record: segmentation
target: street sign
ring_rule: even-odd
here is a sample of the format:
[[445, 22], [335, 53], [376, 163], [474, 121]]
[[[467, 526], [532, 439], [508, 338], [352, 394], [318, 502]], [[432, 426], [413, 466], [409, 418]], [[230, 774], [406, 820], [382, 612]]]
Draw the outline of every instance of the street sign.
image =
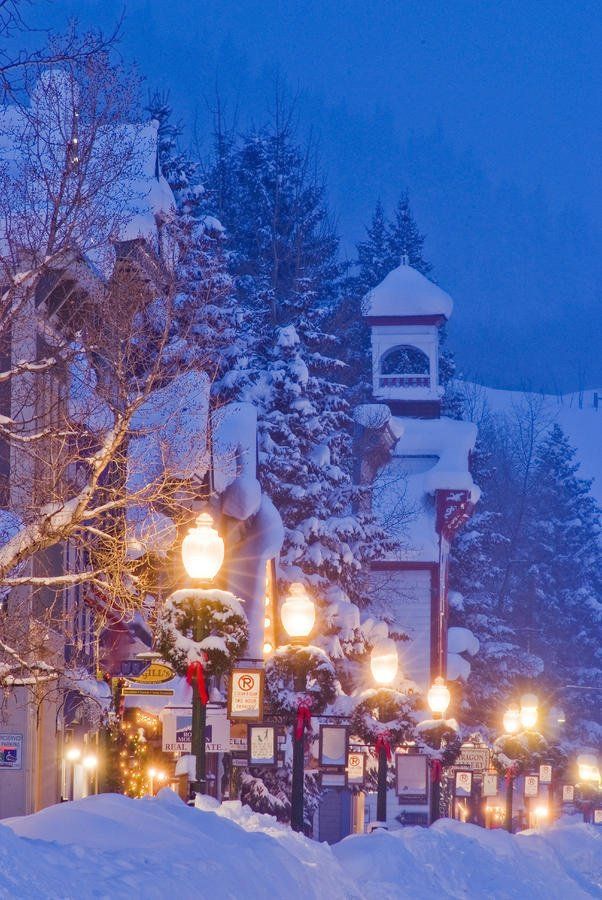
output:
[[456, 797], [470, 797], [472, 792], [472, 771], [457, 771], [455, 775], [455, 793]]
[[351, 785], [361, 786], [364, 784], [365, 776], [366, 753], [351, 751], [348, 757], [347, 775], [348, 784]]
[[474, 772], [486, 772], [489, 767], [490, 761], [490, 752], [489, 747], [466, 743], [462, 745], [460, 752], [451, 770], [468, 770]]
[[539, 768], [539, 779], [542, 784], [548, 784], [552, 783], [552, 765], [542, 764]]
[[23, 735], [15, 733], [0, 733], [0, 771], [5, 770], [20, 770], [22, 767], [22, 757]]
[[574, 802], [574, 785], [563, 785], [562, 798], [563, 802]]
[[412, 805], [421, 805], [427, 801], [428, 791], [428, 758], [424, 755], [395, 753], [396, 790], [400, 803]]
[[277, 763], [276, 736], [276, 727], [272, 725], [258, 724], [248, 724], [248, 737], [247, 741], [248, 749], [248, 762], [249, 766], [260, 766], [275, 767]]
[[228, 718], [234, 721], [245, 721], [250, 722], [263, 720], [264, 671], [260, 669], [242, 668], [234, 667], [231, 672], [229, 683], [228, 704]]
[[539, 792], [539, 779], [537, 775], [526, 775], [524, 779], [524, 797], [537, 797]]
[[482, 797], [492, 797], [497, 796], [498, 790], [498, 778], [497, 774], [487, 773], [483, 775], [482, 788]]
[[593, 812], [593, 824], [598, 825], [602, 825], [602, 808], [596, 808]]

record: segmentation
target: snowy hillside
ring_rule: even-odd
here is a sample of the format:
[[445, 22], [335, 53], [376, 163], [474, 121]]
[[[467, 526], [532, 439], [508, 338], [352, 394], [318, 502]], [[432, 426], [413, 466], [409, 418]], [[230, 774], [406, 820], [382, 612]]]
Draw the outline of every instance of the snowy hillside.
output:
[[[557, 422], [566, 434], [569, 441], [577, 450], [577, 459], [581, 465], [579, 477], [595, 479], [591, 491], [602, 506], [602, 388], [578, 393], [562, 395], [546, 395], [534, 394], [529, 396], [535, 398], [537, 403], [541, 403], [541, 415], [551, 422]], [[485, 400], [488, 408], [495, 413], [506, 413], [511, 414], [525, 402], [525, 394], [517, 391], [509, 391], [469, 384], [465, 386], [470, 397], [473, 397], [478, 412], [481, 401]], [[597, 411], [594, 406], [594, 394], [599, 396], [599, 407]]]
[[49, 808], [35, 815], [6, 821], [0, 827], [0, 897], [39, 898], [143, 897], [148, 898], [240, 898], [359, 900], [363, 898], [430, 900], [437, 898], [532, 898], [536, 900], [574, 900], [601, 895], [602, 887], [602, 830], [578, 823], [512, 836], [502, 831], [490, 831], [444, 819], [430, 829], [412, 828], [351, 837], [332, 847], [303, 838], [269, 816], [255, 814], [235, 801], [221, 806], [204, 797], [204, 810], [189, 809], [167, 788], [156, 797], [136, 800], [117, 795], [102, 795]]

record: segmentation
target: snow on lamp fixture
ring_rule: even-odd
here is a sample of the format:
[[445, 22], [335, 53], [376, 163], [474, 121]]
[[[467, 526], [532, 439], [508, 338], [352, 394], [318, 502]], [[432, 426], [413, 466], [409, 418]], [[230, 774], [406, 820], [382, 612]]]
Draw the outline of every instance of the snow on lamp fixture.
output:
[[506, 734], [514, 734], [519, 730], [521, 718], [519, 708], [515, 705], [510, 705], [504, 714], [503, 719], [503, 726]]
[[522, 696], [521, 699], [520, 718], [522, 726], [526, 729], [533, 729], [537, 723], [538, 715], [538, 699], [536, 695], [529, 693]]
[[397, 673], [398, 667], [398, 656], [397, 647], [394, 641], [390, 638], [385, 638], [374, 645], [371, 652], [370, 664], [373, 677], [377, 684], [386, 685], [392, 683]]
[[310, 634], [315, 622], [315, 607], [314, 603], [307, 593], [304, 586], [300, 583], [292, 583], [289, 589], [289, 594], [282, 605], [281, 610], [281, 618], [283, 626], [290, 638], [299, 640], [305, 638]]
[[186, 571], [191, 578], [204, 581], [211, 581], [219, 571], [224, 559], [224, 542], [215, 528], [211, 514], [204, 512], [198, 516], [194, 527], [189, 530], [182, 543], [182, 559]]
[[427, 696], [427, 700], [429, 707], [434, 714], [444, 715], [450, 703], [451, 697], [450, 692], [442, 677], [438, 676], [429, 690]]

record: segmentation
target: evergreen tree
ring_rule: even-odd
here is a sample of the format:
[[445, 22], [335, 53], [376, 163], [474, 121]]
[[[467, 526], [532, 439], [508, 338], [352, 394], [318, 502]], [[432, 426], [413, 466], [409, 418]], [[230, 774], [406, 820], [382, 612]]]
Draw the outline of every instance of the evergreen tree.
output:
[[354, 281], [354, 289], [362, 296], [373, 287], [382, 281], [391, 269], [390, 235], [391, 227], [386, 220], [382, 203], [378, 200], [369, 226], [366, 227], [366, 239], [357, 244], [357, 259], [358, 273]]
[[404, 257], [408, 264], [427, 277], [432, 269], [432, 265], [424, 258], [424, 246], [425, 236], [419, 229], [411, 210], [408, 193], [404, 193], [400, 198], [396, 207], [393, 219], [388, 225], [386, 246], [388, 251], [390, 264], [388, 271], [398, 266]]

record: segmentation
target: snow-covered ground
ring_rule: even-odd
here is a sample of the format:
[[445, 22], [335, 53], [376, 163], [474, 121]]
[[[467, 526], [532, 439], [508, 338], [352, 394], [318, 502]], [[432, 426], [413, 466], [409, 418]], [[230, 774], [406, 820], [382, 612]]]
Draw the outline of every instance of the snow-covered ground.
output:
[[167, 788], [155, 798], [135, 800], [118, 795], [103, 795], [49, 808], [33, 816], [6, 820], [0, 826], [0, 897], [25, 899], [32, 898], [172, 898], [239, 898], [275, 900], [357, 898], [432, 900], [439, 898], [530, 900], [573, 900], [602, 896], [602, 829], [580, 824], [568, 824], [514, 836], [445, 820], [428, 829], [408, 828], [393, 832], [349, 837], [333, 848], [302, 838], [268, 816], [258, 815], [236, 803], [217, 804], [207, 799], [202, 810], [187, 807]]

